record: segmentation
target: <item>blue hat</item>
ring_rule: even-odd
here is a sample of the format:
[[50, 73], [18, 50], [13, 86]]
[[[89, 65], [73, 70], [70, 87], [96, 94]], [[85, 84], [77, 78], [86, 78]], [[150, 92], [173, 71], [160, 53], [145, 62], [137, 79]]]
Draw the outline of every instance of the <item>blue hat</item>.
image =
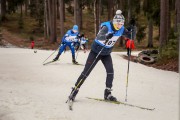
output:
[[74, 30], [78, 31], [78, 27], [79, 26], [75, 25], [73, 26], [73, 30]]

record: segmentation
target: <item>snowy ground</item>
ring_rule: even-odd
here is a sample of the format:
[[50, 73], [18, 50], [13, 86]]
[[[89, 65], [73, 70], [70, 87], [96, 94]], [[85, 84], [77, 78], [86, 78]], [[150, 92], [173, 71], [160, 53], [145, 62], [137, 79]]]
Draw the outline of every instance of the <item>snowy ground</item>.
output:
[[[105, 86], [105, 81], [106, 73], [101, 62], [99, 62], [81, 88], [73, 107], [74, 107], [73, 111], [69, 111], [66, 103], [65, 102], [76, 80], [82, 71], [84, 66], [71, 65], [71, 53], [68, 51], [61, 56], [61, 60], [43, 67], [42, 63], [53, 51], [38, 50], [37, 53], [30, 49], [10, 48], [0, 48], [0, 120], [179, 120], [179, 74], [174, 72], [160, 70], [145, 66], [141, 64], [131, 62], [130, 65], [129, 79], [128, 94], [128, 99], [127, 103], [144, 107], [155, 108], [155, 111], [150, 111], [128, 106], [112, 104], [88, 99], [85, 97], [103, 98], [103, 94]], [[126, 53], [114, 52], [112, 55], [115, 74], [112, 93], [119, 101], [125, 102], [126, 81], [127, 73], [127, 61], [123, 59], [119, 56]], [[88, 55], [87, 53], [79, 52], [77, 61], [84, 64]]]

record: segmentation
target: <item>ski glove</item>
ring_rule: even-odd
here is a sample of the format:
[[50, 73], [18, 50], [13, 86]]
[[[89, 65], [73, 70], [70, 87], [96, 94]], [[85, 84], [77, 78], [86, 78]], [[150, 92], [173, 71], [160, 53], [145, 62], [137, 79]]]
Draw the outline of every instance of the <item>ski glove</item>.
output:
[[111, 39], [113, 37], [113, 33], [110, 33], [106, 35], [106, 39]]

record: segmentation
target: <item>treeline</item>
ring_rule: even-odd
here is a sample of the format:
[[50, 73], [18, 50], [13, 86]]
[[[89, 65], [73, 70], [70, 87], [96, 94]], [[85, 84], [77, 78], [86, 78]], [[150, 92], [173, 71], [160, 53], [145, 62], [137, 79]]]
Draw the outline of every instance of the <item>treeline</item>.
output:
[[[126, 25], [128, 25], [131, 19], [135, 19], [137, 27], [137, 35], [136, 39], [140, 42], [140, 40], [144, 38], [145, 35], [144, 32], [147, 25], [148, 42], [147, 47], [153, 47], [153, 34], [154, 26], [158, 26], [159, 30], [158, 34], [159, 38], [159, 47], [161, 48], [167, 45], [169, 40], [177, 35], [180, 24], [180, 0], [1, 0], [0, 5], [0, 19], [1, 23], [7, 20], [6, 14], [14, 14], [20, 10], [19, 23], [23, 23], [23, 15], [30, 16], [36, 19], [38, 24], [39, 28], [43, 29], [44, 35], [45, 38], [49, 38], [50, 42], [56, 42], [57, 38], [57, 23], [59, 23], [60, 33], [59, 32], [61, 38], [66, 31], [64, 31], [64, 22], [67, 21], [66, 13], [68, 13], [75, 17], [73, 18], [73, 22], [79, 26], [80, 30], [86, 29], [87, 26], [83, 26], [83, 22], [85, 22], [83, 18], [83, 14], [88, 13], [93, 14], [94, 18], [94, 37], [97, 33], [99, 28], [99, 24], [105, 20], [112, 20], [114, 14], [117, 9], [121, 9], [126, 19]], [[138, 21], [142, 21], [142, 15], [146, 17], [147, 24], [142, 24]], [[101, 17], [105, 15], [107, 17]], [[21, 25], [20, 28], [24, 28]]]

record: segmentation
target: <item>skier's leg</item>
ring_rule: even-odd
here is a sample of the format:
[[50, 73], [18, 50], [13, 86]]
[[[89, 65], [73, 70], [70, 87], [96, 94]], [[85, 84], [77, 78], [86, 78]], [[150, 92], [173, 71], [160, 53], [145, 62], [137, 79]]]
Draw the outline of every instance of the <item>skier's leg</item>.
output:
[[112, 61], [111, 55], [106, 55], [108, 56], [103, 56], [102, 59], [101, 58], [103, 64], [105, 68], [107, 73], [106, 82], [106, 88], [104, 92], [104, 99], [112, 101], [116, 101], [117, 100], [114, 96], [113, 97], [111, 93], [112, 89], [110, 88], [112, 88], [112, 84], [114, 77], [114, 73]]
[[53, 60], [56, 61], [58, 60], [61, 54], [65, 49], [66, 48], [66, 44], [61, 44], [57, 55], [56, 56]]
[[72, 62], [75, 64], [79, 63], [75, 60], [75, 49], [73, 44], [70, 44], [68, 45], [71, 51], [72, 55]]
[[77, 80], [76, 84], [75, 82], [75, 87], [73, 89], [71, 93], [73, 93], [72, 98], [74, 100], [79, 90], [79, 89], [84, 82], [85, 80], [88, 76], [99, 60], [100, 56], [96, 59], [97, 54], [91, 51], [87, 59], [84, 70], [83, 71]]

